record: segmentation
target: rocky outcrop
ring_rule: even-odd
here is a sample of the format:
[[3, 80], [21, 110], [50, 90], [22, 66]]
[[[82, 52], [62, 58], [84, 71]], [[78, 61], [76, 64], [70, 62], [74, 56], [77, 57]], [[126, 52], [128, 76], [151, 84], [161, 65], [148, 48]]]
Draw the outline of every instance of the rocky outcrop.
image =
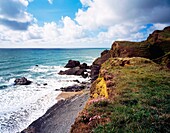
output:
[[81, 76], [85, 78], [88, 76], [87, 71], [86, 69], [82, 69], [79, 67], [73, 67], [75, 68], [71, 68], [69, 69], [64, 71], [60, 71], [59, 74], [62, 75], [74, 75]]
[[92, 83], [94, 81], [98, 78], [99, 70], [100, 70], [100, 66], [98, 65], [92, 65], [91, 70], [91, 74], [90, 72], [91, 78]]
[[82, 64], [78, 66], [82, 69], [90, 69], [90, 67], [85, 63]]
[[73, 60], [69, 60], [65, 67], [66, 68], [72, 68], [76, 67], [80, 65], [80, 62], [78, 61]]
[[61, 91], [70, 92], [75, 92], [80, 91], [84, 89], [85, 89], [86, 86], [84, 85], [74, 85], [72, 86], [64, 87], [60, 88]]
[[57, 74], [64, 75], [73, 75], [82, 76], [83, 78], [87, 78], [88, 77], [88, 73], [87, 69], [90, 69], [90, 65], [89, 67], [86, 63], [80, 64], [80, 62], [79, 61], [71, 60], [69, 60], [65, 67], [70, 69], [63, 71], [61, 71]]
[[90, 73], [91, 77], [91, 80], [92, 82], [96, 80], [98, 77], [99, 72], [101, 65], [102, 64], [108, 59], [111, 57], [110, 54], [110, 50], [105, 50], [101, 53], [101, 57], [97, 58], [93, 63], [91, 67], [91, 75]]
[[28, 80], [24, 77], [20, 78], [15, 79], [14, 84], [15, 85], [29, 85], [33, 82]]

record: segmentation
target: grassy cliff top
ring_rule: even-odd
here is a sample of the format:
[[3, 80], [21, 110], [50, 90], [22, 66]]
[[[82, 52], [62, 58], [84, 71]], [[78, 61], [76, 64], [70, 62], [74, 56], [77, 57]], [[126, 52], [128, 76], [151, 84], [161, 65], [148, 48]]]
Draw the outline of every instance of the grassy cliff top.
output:
[[126, 132], [161, 132], [170, 132], [170, 105], [170, 73], [168, 69], [161, 67], [150, 60], [137, 57], [139, 58], [111, 58], [106, 61], [102, 66], [100, 70], [99, 78], [92, 84], [91, 91], [91, 97], [87, 103], [85, 108], [80, 114], [72, 128], [71, 133], [88, 133], [92, 132], [97, 133], [103, 133]]

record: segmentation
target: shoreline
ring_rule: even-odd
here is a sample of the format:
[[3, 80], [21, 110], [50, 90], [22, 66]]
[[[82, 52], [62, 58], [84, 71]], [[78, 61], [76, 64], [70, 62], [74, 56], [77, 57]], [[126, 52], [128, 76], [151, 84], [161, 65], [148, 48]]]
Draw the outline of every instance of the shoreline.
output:
[[75, 123], [74, 122], [79, 112], [83, 109], [85, 104], [89, 97], [89, 93], [88, 89], [89, 89], [91, 84], [88, 81], [89, 71], [86, 69], [90, 69], [90, 65], [89, 67], [86, 63], [79, 64], [81, 63], [78, 61], [73, 60], [69, 60], [65, 67], [70, 69], [64, 70], [60, 70], [59, 75], [69, 75], [82, 76], [85, 80], [87, 77], [87, 82], [86, 80], [81, 82], [80, 81], [76, 79], [75, 81], [73, 78], [73, 82], [75, 82], [79, 84], [80, 85], [75, 84], [71, 86], [63, 87], [59, 89], [63, 92], [56, 97], [57, 103], [55, 104], [46, 111], [42, 116], [38, 118], [30, 124], [27, 128], [20, 132], [23, 133], [56, 133], [54, 132], [61, 133], [66, 133], [70, 132], [71, 128], [71, 125]]
[[58, 101], [58, 102], [47, 110], [45, 114], [36, 120], [31, 123], [27, 128], [20, 132], [23, 133], [56, 133], [54, 132], [61, 133], [69, 133], [71, 128], [71, 125], [75, 123], [74, 122], [80, 111], [84, 108], [85, 104], [89, 97], [89, 95], [88, 84], [85, 89], [81, 91], [75, 92], [63, 92], [56, 97], [56, 98]]

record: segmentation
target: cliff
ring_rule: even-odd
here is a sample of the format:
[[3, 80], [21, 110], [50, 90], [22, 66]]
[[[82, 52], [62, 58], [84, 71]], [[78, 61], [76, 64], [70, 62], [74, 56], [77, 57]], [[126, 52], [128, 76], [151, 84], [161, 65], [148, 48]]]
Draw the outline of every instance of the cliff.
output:
[[169, 80], [170, 78], [170, 72], [168, 69], [161, 66], [148, 59], [143, 58], [139, 57], [134, 57], [132, 58], [111, 58], [106, 61], [101, 67], [100, 71], [99, 76], [93, 83], [90, 90], [90, 99], [87, 101], [86, 106], [76, 119], [75, 123], [72, 127], [71, 133], [88, 133], [95, 132], [93, 133], [110, 132], [160, 132], [169, 132], [170, 128], [170, 122], [169, 124], [170, 116], [169, 108], [170, 84]]
[[92, 66], [92, 70], [95, 69], [91, 73], [95, 75], [92, 85], [90, 89], [90, 97], [86, 104], [85, 108], [83, 110], [76, 119], [74, 125], [72, 125], [71, 133], [82, 133], [121, 132], [170, 132], [170, 113], [169, 108], [170, 98], [170, 70], [168, 69], [170, 65], [170, 27], [168, 27], [163, 30], [154, 32], [148, 37], [146, 41], [141, 42], [137, 42], [119, 41], [114, 42], [110, 50], [106, 50], [102, 52], [100, 57], [94, 61]]
[[[163, 58], [163, 60], [160, 60], [160, 59], [170, 52], [170, 26], [168, 27], [167, 27], [162, 30], [157, 30], [155, 31], [151, 34], [149, 36], [145, 41], [139, 42], [121, 41], [115, 41], [112, 45], [111, 49], [110, 50], [106, 50], [102, 52], [100, 57], [96, 59], [93, 63], [92, 68], [96, 70], [96, 73], [91, 72], [92, 77], [92, 81], [94, 81], [97, 77], [97, 71], [99, 74], [99, 70], [101, 65], [102, 64], [111, 57], [142, 57], [150, 59], [156, 62], [164, 65], [170, 68], [169, 66], [170, 62], [170, 60], [169, 56], [166, 56], [166, 62]], [[159, 59], [159, 60], [158, 62], [157, 59]], [[99, 67], [96, 67], [97, 66]]]

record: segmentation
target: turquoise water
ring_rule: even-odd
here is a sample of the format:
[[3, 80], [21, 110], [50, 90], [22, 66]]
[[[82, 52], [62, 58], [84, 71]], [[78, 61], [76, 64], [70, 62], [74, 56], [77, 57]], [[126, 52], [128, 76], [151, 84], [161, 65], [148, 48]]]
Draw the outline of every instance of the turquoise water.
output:
[[[81, 63], [85, 62], [90, 65], [100, 54], [104, 49], [0, 49], [0, 132], [7, 133], [16, 132], [20, 131], [29, 125], [33, 121], [44, 114], [46, 110], [57, 102], [56, 97], [61, 93], [60, 88], [75, 84], [72, 80], [77, 79], [81, 81], [87, 81], [90, 79], [84, 79], [78, 76], [74, 76], [58, 75], [59, 70], [65, 70], [64, 65], [71, 59], [75, 60], [79, 60]], [[14, 86], [14, 79], [20, 77], [24, 77], [34, 82], [28, 86]], [[47, 82], [46, 86], [42, 85]], [[34, 66], [38, 64], [38, 67]]]
[[78, 60], [81, 62], [85, 62], [89, 64], [97, 57], [101, 54], [99, 53], [104, 49], [0, 49], [0, 84], [2, 84], [4, 79], [6, 81], [10, 80], [8, 79], [19, 77], [23, 74], [29, 73], [28, 69], [33, 66], [37, 65], [50, 66], [64, 66], [70, 58], [71, 59]]

